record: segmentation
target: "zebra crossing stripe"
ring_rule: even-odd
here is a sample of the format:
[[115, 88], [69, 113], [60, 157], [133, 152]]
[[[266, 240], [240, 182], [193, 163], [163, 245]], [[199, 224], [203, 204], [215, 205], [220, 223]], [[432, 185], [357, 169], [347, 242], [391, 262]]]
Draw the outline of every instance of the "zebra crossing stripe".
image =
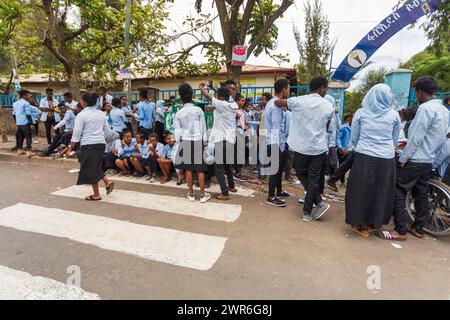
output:
[[[171, 188], [186, 189], [187, 191], [188, 187], [186, 183], [179, 186], [172, 180], [164, 184], [160, 184], [159, 182], [154, 184], [150, 184], [145, 178], [141, 178], [129, 177], [122, 176], [120, 177], [115, 175], [113, 176], [108, 176], [108, 180], [109, 179], [113, 181], [122, 182], [142, 184], [154, 186], [170, 187]], [[251, 197], [255, 192], [255, 190], [238, 187], [236, 186], [237, 192], [232, 194], [233, 196], [236, 195], [244, 197]], [[208, 192], [215, 193], [221, 193], [220, 186], [217, 184], [211, 184], [210, 188], [205, 190]], [[200, 189], [194, 186], [195, 191]]]
[[136, 224], [130, 222], [64, 210], [20, 203], [0, 210], [0, 225], [20, 230], [64, 238], [110, 250], [134, 255], [146, 259], [199, 270], [208, 270], [216, 263], [224, 248], [227, 238], [193, 233], [158, 227]]
[[39, 276], [34, 276], [26, 272], [20, 271], [3, 266], [0, 266], [0, 300], [98, 300], [101, 298], [96, 294], [87, 292], [75, 286], [66, 284], [47, 278]]
[[[237, 220], [242, 210], [241, 205], [229, 204], [210, 202], [202, 204], [198, 201], [194, 202], [190, 202], [184, 198], [146, 193], [126, 190], [116, 190], [109, 195], [103, 195], [103, 202], [153, 210], [170, 213], [197, 217], [207, 219], [226, 222], [233, 222]], [[51, 194], [53, 195], [83, 199], [92, 192], [91, 186], [72, 186], [67, 188], [55, 191]]]

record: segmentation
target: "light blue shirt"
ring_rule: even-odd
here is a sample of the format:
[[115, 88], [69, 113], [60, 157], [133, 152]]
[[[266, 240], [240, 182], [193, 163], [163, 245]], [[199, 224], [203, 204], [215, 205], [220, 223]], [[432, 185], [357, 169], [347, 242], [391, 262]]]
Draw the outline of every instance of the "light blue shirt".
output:
[[444, 177], [446, 171], [450, 162], [450, 140], [448, 137], [447, 139], [438, 150], [436, 153], [436, 156], [434, 160], [433, 167], [433, 168], [437, 168], [441, 177]]
[[31, 112], [33, 124], [36, 124], [40, 115], [41, 115], [41, 111], [36, 107], [31, 105]]
[[283, 152], [285, 149], [286, 137], [284, 128], [281, 128], [284, 126], [283, 115], [283, 110], [281, 107], [277, 107], [274, 102], [279, 98], [275, 97], [268, 102], [264, 111], [265, 126], [266, 130], [267, 144], [270, 145], [279, 145], [281, 151]]
[[109, 125], [107, 121], [107, 116], [101, 111], [96, 109], [96, 106], [84, 108], [76, 117], [75, 124], [71, 141], [76, 143], [80, 142], [81, 146], [86, 145], [101, 144], [105, 144], [105, 135], [109, 133], [110, 131]]
[[[132, 115], [132, 111], [130, 106], [128, 105], [124, 106], [123, 105], [121, 109], [124, 111], [125, 115]], [[127, 118], [127, 122], [130, 122], [130, 118], [128, 116]]]
[[376, 118], [368, 117], [364, 117], [364, 113], [361, 108], [354, 115], [352, 126], [352, 142], [355, 147], [356, 152], [379, 158], [387, 159], [391, 159], [395, 157], [395, 146], [397, 146], [400, 130], [401, 121], [398, 113], [393, 108]]
[[147, 159], [149, 156], [149, 148], [147, 142], [144, 142], [144, 144], [137, 144], [137, 145], [139, 148], [141, 152], [142, 156], [143, 159]]
[[408, 132], [408, 142], [400, 158], [400, 163], [405, 163], [408, 161], [419, 163], [433, 163], [437, 150], [445, 141], [449, 126], [449, 112], [440, 99], [434, 99], [420, 105]]
[[28, 120], [27, 116], [32, 116], [31, 107], [30, 103], [24, 99], [21, 99], [13, 103], [13, 115], [15, 115], [16, 119], [16, 124], [17, 126], [21, 126], [29, 124], [29, 120]]
[[164, 121], [164, 100], [158, 100], [156, 104], [156, 110], [155, 108], [156, 115], [156, 119], [154, 120], [163, 123]]
[[121, 132], [125, 129], [127, 128], [126, 125], [127, 119], [125, 115], [125, 112], [120, 108], [113, 107], [109, 115], [112, 125], [112, 129], [117, 132]]
[[155, 108], [155, 103], [147, 101], [144, 101], [137, 104], [137, 114], [136, 119], [140, 121], [138, 126], [140, 126], [147, 129], [152, 129], [153, 123], [156, 117]]
[[120, 141], [120, 139], [117, 147], [118, 157], [121, 158], [128, 158], [132, 156], [138, 155], [138, 151], [137, 151], [135, 146], [137, 145], [136, 139], [134, 138], [133, 137], [129, 145], [125, 144], [123, 147]]
[[362, 102], [363, 108], [358, 110], [353, 118], [352, 127], [352, 142], [355, 147], [355, 151], [359, 153], [374, 157], [386, 159], [391, 159], [395, 157], [395, 147], [397, 146], [399, 135], [401, 128], [401, 121], [399, 115], [393, 108], [394, 96], [389, 86], [385, 84], [377, 84], [369, 90]]
[[336, 117], [333, 117], [333, 118], [330, 123], [328, 130], [328, 142], [329, 148], [333, 148], [336, 147], [337, 143], [337, 139], [336, 122]]
[[74, 128], [75, 124], [76, 117], [74, 113], [71, 109], [67, 109], [65, 112], [63, 120], [58, 123], [54, 128], [57, 129], [63, 126], [64, 126], [64, 132], [68, 132], [72, 130]]
[[298, 153], [306, 155], [319, 155], [328, 151], [327, 124], [334, 117], [334, 109], [331, 103], [326, 100], [317, 93], [308, 95], [290, 98], [288, 100], [288, 107], [292, 113], [289, 138], [287, 140], [290, 148]]
[[171, 146], [168, 144], [167, 143], [164, 147], [161, 157], [167, 159], [174, 159], [175, 157], [176, 148], [176, 144], [175, 144], [172, 146]]

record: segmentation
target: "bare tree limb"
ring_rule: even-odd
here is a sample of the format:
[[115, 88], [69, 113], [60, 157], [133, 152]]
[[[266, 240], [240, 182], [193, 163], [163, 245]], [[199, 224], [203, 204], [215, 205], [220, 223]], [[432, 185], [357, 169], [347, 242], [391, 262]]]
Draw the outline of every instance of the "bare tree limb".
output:
[[251, 55], [254, 50], [270, 29], [278, 18], [283, 15], [283, 13], [295, 2], [292, 0], [283, 0], [283, 1], [279, 9], [267, 19], [265, 23], [261, 29], [259, 33], [251, 42], [247, 52], [248, 55]]

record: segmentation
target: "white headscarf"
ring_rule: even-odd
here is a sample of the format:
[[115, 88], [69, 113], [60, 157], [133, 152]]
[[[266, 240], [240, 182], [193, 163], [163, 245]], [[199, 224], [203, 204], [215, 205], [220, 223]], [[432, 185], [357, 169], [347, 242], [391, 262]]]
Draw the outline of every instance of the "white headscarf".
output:
[[385, 84], [378, 84], [371, 88], [362, 101], [362, 105], [361, 114], [367, 117], [371, 117], [375, 118], [381, 116], [387, 112], [392, 109], [394, 101], [394, 96], [389, 86]]

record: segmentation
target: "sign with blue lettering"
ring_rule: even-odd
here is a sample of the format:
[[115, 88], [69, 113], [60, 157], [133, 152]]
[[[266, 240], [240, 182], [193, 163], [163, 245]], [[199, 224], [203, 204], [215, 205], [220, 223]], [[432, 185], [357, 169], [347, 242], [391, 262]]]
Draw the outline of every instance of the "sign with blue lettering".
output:
[[349, 54], [340, 65], [335, 72], [332, 79], [338, 81], [349, 82], [352, 78], [367, 61], [384, 43], [401, 30], [423, 16], [434, 12], [441, 0], [410, 0], [401, 7], [386, 18], [367, 34], [356, 46]]

